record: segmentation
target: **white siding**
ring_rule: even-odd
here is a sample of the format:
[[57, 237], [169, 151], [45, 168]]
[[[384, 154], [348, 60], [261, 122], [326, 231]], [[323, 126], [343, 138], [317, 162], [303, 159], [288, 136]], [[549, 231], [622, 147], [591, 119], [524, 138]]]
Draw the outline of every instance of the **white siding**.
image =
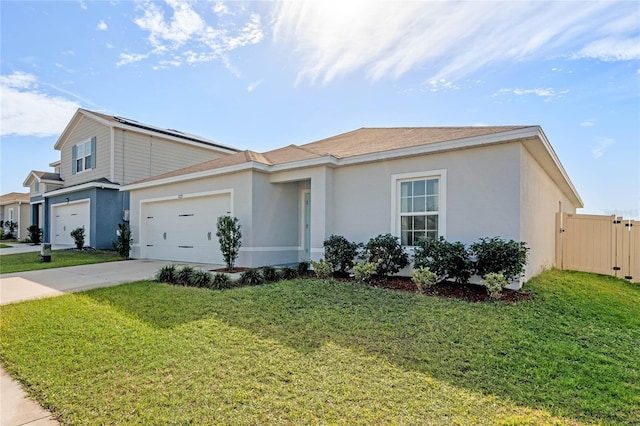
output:
[[[99, 179], [104, 177], [108, 178], [110, 173], [110, 128], [86, 117], [82, 117], [62, 148], [61, 153], [61, 167], [60, 172], [61, 178], [65, 181], [64, 186], [67, 187]], [[83, 171], [74, 175], [72, 172], [72, 149], [75, 144], [81, 143], [89, 141], [92, 137], [96, 137], [96, 161], [93, 169]]]
[[168, 140], [158, 137], [135, 132], [116, 129], [114, 137], [114, 151], [115, 155], [114, 182], [122, 184], [127, 184], [178, 169], [218, 158], [224, 155], [208, 148]]

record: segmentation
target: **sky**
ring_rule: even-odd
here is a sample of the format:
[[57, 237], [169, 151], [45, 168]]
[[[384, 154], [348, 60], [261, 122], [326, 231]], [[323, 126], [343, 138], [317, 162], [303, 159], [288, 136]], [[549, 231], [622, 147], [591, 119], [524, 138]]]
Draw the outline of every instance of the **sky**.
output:
[[640, 1], [630, 1], [323, 1], [249, 2], [189, 1], [0, 1], [0, 6], [0, 193], [29, 191], [22, 184], [31, 170], [51, 171], [49, 164], [61, 156], [53, 146], [78, 107], [124, 117], [156, 126], [191, 133], [242, 149], [263, 152], [291, 144], [303, 144], [364, 127], [518, 125], [540, 125], [585, 204], [579, 213], [616, 215], [640, 220]]

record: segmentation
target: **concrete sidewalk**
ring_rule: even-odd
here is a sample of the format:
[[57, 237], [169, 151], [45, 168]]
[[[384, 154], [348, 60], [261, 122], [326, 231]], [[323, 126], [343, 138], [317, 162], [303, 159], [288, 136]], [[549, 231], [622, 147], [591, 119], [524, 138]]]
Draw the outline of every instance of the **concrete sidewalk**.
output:
[[[41, 245], [33, 245], [29, 243], [19, 243], [10, 242], [5, 243], [11, 247], [5, 248], [0, 248], [0, 255], [14, 254], [18, 253], [35, 252], [40, 252], [41, 248]], [[57, 250], [73, 248], [75, 246], [67, 245], [52, 245], [52, 250]]]
[[[49, 269], [0, 275], [0, 305], [14, 303], [26, 300], [48, 297], [100, 287], [110, 286], [138, 280], [151, 279], [162, 266], [173, 263], [181, 265], [175, 262], [143, 260], [129, 260], [125, 261]], [[15, 381], [0, 366], [0, 426], [14, 426], [27, 425], [34, 426], [57, 425], [58, 423], [50, 413], [34, 401], [28, 398], [19, 383]], [[192, 267], [208, 270], [220, 267], [221, 265], [187, 264]], [[11, 249], [2, 249], [1, 254], [9, 254], [3, 251]]]

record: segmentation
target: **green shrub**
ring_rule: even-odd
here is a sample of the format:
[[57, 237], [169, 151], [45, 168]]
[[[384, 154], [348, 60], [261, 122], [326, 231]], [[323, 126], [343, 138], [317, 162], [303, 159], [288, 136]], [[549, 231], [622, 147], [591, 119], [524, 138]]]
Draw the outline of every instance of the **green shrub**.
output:
[[500, 299], [502, 295], [502, 290], [508, 283], [506, 279], [503, 274], [499, 273], [487, 273], [483, 278], [483, 285], [487, 288], [490, 298], [496, 300]]
[[324, 259], [321, 259], [319, 262], [311, 261], [311, 265], [312, 265], [315, 273], [318, 278], [325, 279], [329, 278], [333, 275], [334, 269], [333, 265]]
[[189, 285], [194, 287], [201, 288], [209, 288], [211, 284], [212, 278], [211, 274], [207, 271], [197, 269], [192, 272]]
[[463, 243], [459, 242], [452, 243], [447, 241], [441, 236], [437, 239], [429, 238], [419, 240], [416, 245], [414, 252], [414, 268], [427, 268], [436, 275], [438, 282], [448, 279], [456, 281], [458, 283], [467, 283], [472, 275], [473, 265], [470, 259], [470, 254]]
[[118, 223], [117, 235], [117, 239], [113, 243], [114, 248], [121, 256], [125, 258], [129, 258], [130, 250], [133, 238], [129, 227], [128, 223], [124, 222], [119, 224]]
[[334, 270], [337, 269], [339, 272], [344, 273], [353, 268], [358, 251], [358, 246], [356, 243], [350, 242], [344, 237], [339, 235], [332, 235], [323, 242], [324, 250], [324, 255], [327, 262], [333, 266]]
[[183, 268], [177, 271], [176, 277], [175, 284], [183, 286], [190, 286], [192, 282], [192, 276], [194, 273], [194, 268], [190, 266], [184, 266]]
[[412, 272], [412, 280], [416, 285], [419, 291], [423, 292], [425, 288], [428, 288], [434, 285], [438, 282], [438, 277], [436, 273], [430, 271], [429, 267], [421, 267], [415, 268]]
[[216, 273], [213, 277], [210, 287], [211, 289], [218, 290], [229, 289], [233, 287], [233, 281], [229, 275], [224, 273]]
[[304, 276], [308, 272], [310, 264], [310, 262], [305, 260], [303, 260], [299, 262], [297, 266], [297, 271], [300, 276]]
[[368, 283], [378, 270], [380, 266], [381, 261], [375, 262], [364, 261], [356, 264], [353, 268], [354, 276], [357, 281]]
[[364, 261], [376, 264], [377, 266], [376, 274], [382, 276], [394, 274], [409, 264], [409, 259], [407, 254], [402, 247], [398, 239], [390, 234], [384, 234], [373, 238], [364, 246]]
[[5, 239], [15, 239], [15, 235], [14, 233], [18, 226], [18, 223], [15, 221], [7, 220], [2, 223], [2, 228], [4, 232], [5, 228], [6, 230], [3, 235], [4, 240]]
[[32, 225], [28, 227], [27, 226], [27, 231], [29, 234], [29, 239], [31, 243], [35, 244], [39, 244], [41, 243], [42, 235], [42, 229], [40, 228], [36, 225]]
[[160, 268], [156, 274], [155, 279], [156, 281], [161, 282], [175, 284], [177, 279], [177, 274], [176, 265], [170, 264], [172, 265], [166, 265]]
[[277, 269], [272, 266], [266, 266], [262, 268], [262, 275], [264, 279], [265, 282], [275, 282], [279, 280], [279, 275]]
[[70, 235], [74, 240], [77, 249], [80, 250], [84, 247], [85, 236], [85, 232], [84, 228], [80, 227], [71, 231]]
[[259, 269], [252, 268], [248, 269], [241, 273], [239, 280], [240, 285], [245, 286], [256, 286], [265, 283], [263, 276], [261, 274]]
[[240, 231], [240, 227], [238, 218], [229, 216], [220, 216], [217, 221], [217, 232], [216, 234], [219, 240], [221, 251], [228, 270], [232, 270], [238, 255], [241, 244], [241, 239], [242, 235]]
[[529, 249], [525, 242], [517, 242], [513, 240], [506, 241], [498, 237], [491, 238], [481, 238], [480, 241], [471, 245], [471, 250], [476, 258], [475, 270], [478, 275], [484, 276], [490, 273], [502, 273], [507, 282], [523, 277]]
[[282, 279], [287, 280], [298, 278], [298, 274], [297, 270], [291, 267], [284, 267], [283, 269], [282, 267], [281, 275]]

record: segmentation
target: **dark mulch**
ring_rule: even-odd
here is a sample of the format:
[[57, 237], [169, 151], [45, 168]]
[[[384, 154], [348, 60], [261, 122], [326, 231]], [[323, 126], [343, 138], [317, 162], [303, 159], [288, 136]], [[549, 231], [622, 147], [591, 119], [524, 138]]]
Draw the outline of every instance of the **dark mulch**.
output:
[[241, 267], [235, 267], [230, 270], [225, 267], [221, 268], [220, 268], [209, 270], [212, 272], [232, 273], [239, 273], [251, 268]]
[[[491, 300], [485, 286], [474, 284], [460, 284], [452, 282], [443, 282], [426, 289], [425, 288], [424, 294], [448, 298], [465, 300], [471, 302], [482, 302]], [[409, 277], [386, 277], [373, 280], [370, 284], [377, 287], [403, 291], [418, 292], [420, 291]], [[509, 303], [513, 303], [531, 299], [531, 293], [521, 290], [503, 289], [502, 294], [501, 301]]]
[[[480, 302], [491, 301], [486, 289], [484, 286], [475, 284], [459, 284], [452, 282], [443, 282], [426, 289], [423, 294], [467, 301], [472, 302]], [[420, 291], [409, 277], [399, 277], [384, 277], [374, 278], [369, 284], [375, 287], [401, 291], [405, 291], [419, 293]], [[523, 290], [516, 290], [504, 289], [500, 300], [507, 303], [513, 303], [528, 300], [532, 297], [531, 293]], [[353, 281], [352, 277], [341, 276], [336, 278], [340, 281], [347, 282]]]

